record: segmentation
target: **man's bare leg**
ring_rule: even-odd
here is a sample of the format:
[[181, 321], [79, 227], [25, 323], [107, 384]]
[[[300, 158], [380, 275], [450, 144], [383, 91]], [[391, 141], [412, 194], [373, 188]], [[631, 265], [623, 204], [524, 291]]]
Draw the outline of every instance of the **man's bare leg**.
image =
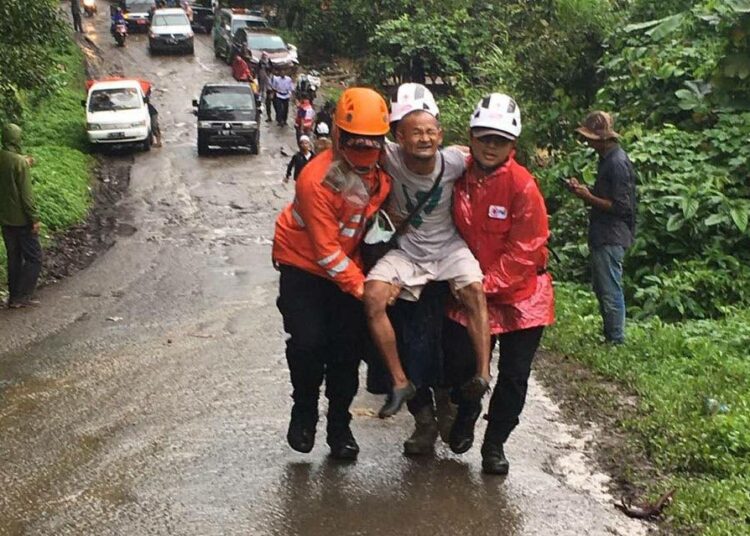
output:
[[391, 416], [399, 410], [404, 401], [412, 397], [415, 391], [413, 385], [409, 381], [403, 368], [398, 353], [395, 332], [386, 312], [387, 306], [393, 303], [398, 295], [400, 289], [392, 284], [380, 281], [367, 281], [365, 285], [364, 302], [368, 325], [374, 342], [391, 376], [393, 387], [392, 393], [379, 413], [381, 418]]
[[466, 327], [473, 346], [476, 358], [476, 376], [486, 381], [488, 386], [490, 379], [490, 336], [486, 297], [481, 283], [472, 283], [457, 291], [459, 300], [466, 310], [468, 323]]
[[394, 388], [402, 388], [408, 385], [408, 379], [402, 367], [397, 348], [395, 332], [386, 311], [387, 307], [390, 303], [393, 295], [398, 289], [394, 285], [380, 281], [367, 281], [365, 284], [364, 303], [368, 326], [376, 346], [391, 376]]

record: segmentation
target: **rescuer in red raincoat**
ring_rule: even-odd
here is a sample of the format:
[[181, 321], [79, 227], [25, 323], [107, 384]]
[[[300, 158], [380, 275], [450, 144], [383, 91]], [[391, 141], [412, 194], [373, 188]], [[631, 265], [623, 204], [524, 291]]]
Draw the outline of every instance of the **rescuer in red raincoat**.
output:
[[[493, 474], [506, 474], [510, 467], [504, 453], [504, 444], [515, 427], [524, 405], [532, 361], [546, 326], [554, 323], [554, 297], [551, 277], [547, 272], [547, 244], [549, 233], [545, 203], [533, 176], [514, 159], [516, 140], [521, 131], [520, 111], [515, 101], [507, 95], [492, 93], [479, 103], [471, 118], [471, 154], [466, 173], [455, 185], [453, 215], [458, 230], [479, 262], [484, 275], [483, 285], [487, 300], [493, 346], [499, 344], [500, 359], [497, 383], [491, 398], [487, 415], [488, 425], [482, 448], [483, 472]], [[475, 359], [466, 327], [467, 318], [458, 304], [449, 305], [443, 339], [447, 376], [458, 387], [475, 375]], [[481, 402], [473, 402], [462, 396], [457, 388], [454, 397], [458, 405], [458, 413], [451, 431], [449, 444], [454, 453], [465, 453], [473, 444], [475, 424], [482, 410]]]

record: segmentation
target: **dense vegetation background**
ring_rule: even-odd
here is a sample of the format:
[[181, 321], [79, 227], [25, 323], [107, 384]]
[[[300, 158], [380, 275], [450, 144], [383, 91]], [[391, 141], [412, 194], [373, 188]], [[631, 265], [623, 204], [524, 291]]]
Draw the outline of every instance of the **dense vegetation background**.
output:
[[[483, 93], [502, 90], [517, 97], [525, 122], [518, 155], [538, 177], [551, 214], [552, 246], [562, 259], [551, 266], [558, 284], [558, 324], [546, 336], [545, 345], [574, 357], [639, 394], [638, 419], [620, 421], [654, 465], [650, 472], [627, 466], [624, 473], [656, 494], [674, 485], [678, 499], [664, 528], [677, 534], [750, 535], [750, 320], [750, 230], [750, 0], [502, 0], [412, 1], [397, 0], [287, 0], [278, 3], [282, 20], [294, 31], [306, 60], [344, 56], [357, 59], [360, 79], [387, 92], [403, 81], [425, 81], [438, 93], [443, 123], [450, 141], [465, 142], [469, 114]], [[622, 348], [606, 348], [597, 341], [599, 316], [587, 283], [586, 209], [563, 189], [557, 179], [576, 175], [593, 184], [597, 157], [574, 137], [573, 128], [594, 107], [614, 112], [622, 141], [639, 173], [638, 239], [626, 258], [626, 286], [630, 317], [629, 342]]]

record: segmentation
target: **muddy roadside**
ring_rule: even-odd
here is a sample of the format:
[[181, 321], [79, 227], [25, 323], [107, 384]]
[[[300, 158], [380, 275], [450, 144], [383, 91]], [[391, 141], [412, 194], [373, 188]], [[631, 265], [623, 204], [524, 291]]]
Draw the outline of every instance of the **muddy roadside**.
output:
[[[572, 357], [540, 349], [535, 359], [534, 370], [535, 376], [558, 404], [567, 422], [575, 423], [583, 429], [596, 429], [595, 435], [587, 438], [586, 449], [605, 473], [611, 476], [609, 491], [614, 497], [632, 499], [636, 502], [655, 501], [662, 492], [668, 491], [663, 483], [667, 477], [650, 462], [648, 454], [636, 437], [624, 430], [623, 424], [639, 418], [638, 397], [625, 386], [610, 381], [589, 369]], [[669, 509], [653, 525], [653, 530], [665, 535], [675, 534], [670, 528]]]
[[[115, 152], [110, 156], [94, 155], [96, 160], [91, 179], [91, 206], [85, 220], [56, 235], [45, 249], [43, 272], [40, 278], [40, 287], [55, 283], [87, 267], [101, 254], [110, 248], [115, 242], [118, 236], [130, 234], [132, 230], [130, 226], [121, 222], [124, 218], [118, 203], [128, 190], [133, 157], [125, 152], [119, 153]], [[84, 53], [86, 78], [94, 78], [115, 75], [121, 71], [121, 67], [114, 65], [107, 65], [97, 45], [85, 37], [76, 38], [76, 43]]]

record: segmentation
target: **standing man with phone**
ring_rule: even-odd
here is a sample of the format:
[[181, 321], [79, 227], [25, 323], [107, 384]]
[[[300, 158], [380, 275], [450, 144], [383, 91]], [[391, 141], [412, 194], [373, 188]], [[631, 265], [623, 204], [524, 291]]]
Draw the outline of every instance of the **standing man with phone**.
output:
[[595, 183], [591, 189], [574, 178], [567, 180], [567, 188], [590, 207], [588, 237], [591, 259], [592, 281], [602, 317], [605, 341], [612, 344], [622, 344], [625, 340], [625, 322], [626, 312], [622, 281], [623, 260], [626, 249], [633, 244], [635, 232], [637, 203], [635, 185], [637, 176], [627, 154], [618, 143], [619, 134], [614, 130], [612, 117], [604, 111], [595, 111], [590, 113], [576, 130], [586, 143], [599, 154], [598, 172]]

